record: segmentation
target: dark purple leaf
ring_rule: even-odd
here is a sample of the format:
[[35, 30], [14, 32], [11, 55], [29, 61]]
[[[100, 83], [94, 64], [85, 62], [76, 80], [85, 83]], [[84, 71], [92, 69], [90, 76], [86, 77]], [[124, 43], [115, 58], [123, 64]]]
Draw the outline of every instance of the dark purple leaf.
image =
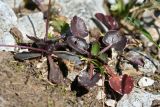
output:
[[49, 81], [56, 84], [63, 83], [63, 75], [58, 65], [54, 62], [53, 61], [52, 57], [49, 55], [47, 57], [49, 63], [49, 67], [48, 78]]
[[54, 54], [60, 58], [68, 60], [75, 63], [75, 65], [83, 64], [82, 63], [82, 62], [78, 56], [78, 55], [65, 51], [54, 51]]
[[16, 60], [20, 60], [21, 61], [31, 59], [36, 58], [41, 56], [41, 53], [37, 53], [29, 52], [21, 52], [23, 53], [18, 53], [14, 55], [14, 57]]
[[81, 38], [77, 36], [71, 36], [67, 38], [67, 44], [73, 49], [78, 52], [82, 54], [88, 54], [87, 50], [89, 47], [89, 46], [85, 40], [86, 39]]
[[105, 15], [101, 13], [97, 13], [96, 12], [95, 17], [99, 20], [110, 30], [114, 30], [119, 29], [119, 26], [117, 22], [113, 17], [109, 15]]
[[129, 61], [129, 62], [135, 66], [139, 67], [137, 66], [139, 65], [143, 67], [145, 63], [144, 60], [144, 58], [140, 55], [136, 53], [132, 52], [129, 52], [127, 56], [124, 57]]
[[121, 51], [125, 48], [125, 47], [127, 43], [127, 38], [126, 37], [121, 35], [119, 31], [112, 30], [112, 31], [107, 32], [105, 36], [104, 36], [102, 40], [104, 44], [109, 45], [114, 48], [116, 49], [114, 50]]
[[71, 21], [71, 31], [74, 36], [77, 36], [82, 38], [87, 36], [88, 35], [88, 31], [86, 26], [83, 20], [80, 18], [76, 16], [75, 15]]
[[39, 38], [27, 35], [26, 35], [29, 39], [35, 42], [41, 41], [40, 40]]
[[129, 60], [132, 64], [139, 65], [143, 67], [144, 66], [144, 62], [143, 58], [133, 57], [135, 58], [133, 58]]
[[88, 72], [84, 71], [82, 71], [80, 75], [78, 77], [78, 81], [80, 84], [80, 85], [85, 87], [88, 88], [95, 86], [99, 79], [101, 78], [99, 73], [95, 73], [90, 80], [90, 76]]

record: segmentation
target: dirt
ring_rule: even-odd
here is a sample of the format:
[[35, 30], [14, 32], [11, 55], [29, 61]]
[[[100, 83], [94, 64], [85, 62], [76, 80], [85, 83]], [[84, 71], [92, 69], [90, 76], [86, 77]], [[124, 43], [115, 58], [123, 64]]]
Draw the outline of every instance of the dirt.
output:
[[42, 74], [40, 74], [39, 70], [35, 68], [33, 63], [37, 62], [37, 60], [28, 61], [22, 62], [15, 61], [12, 54], [8, 52], [0, 52], [0, 57], [1, 55], [0, 62], [0, 90], [0, 107], [83, 107], [90, 107], [88, 106], [94, 107], [92, 106], [97, 107], [102, 106], [102, 102], [95, 99], [97, 92], [95, 88], [93, 89], [87, 94], [81, 97], [77, 97], [75, 92], [71, 91], [70, 84], [58, 85], [51, 84], [46, 78], [43, 78]]

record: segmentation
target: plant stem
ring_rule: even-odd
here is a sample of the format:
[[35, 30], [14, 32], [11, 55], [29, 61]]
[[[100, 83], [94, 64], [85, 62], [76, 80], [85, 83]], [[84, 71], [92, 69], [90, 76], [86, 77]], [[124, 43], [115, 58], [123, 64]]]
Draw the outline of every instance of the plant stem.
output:
[[105, 68], [110, 76], [114, 77], [115, 75], [116, 77], [116, 73], [113, 71], [112, 70], [106, 63]]
[[46, 30], [46, 34], [44, 40], [44, 41], [48, 40], [48, 32], [49, 24], [50, 12], [51, 4], [51, 0], [49, 0], [48, 8], [47, 15]]
[[25, 46], [14, 45], [10, 45], [0, 44], [0, 47], [13, 47], [17, 48], [15, 47], [19, 48], [32, 49], [30, 50], [38, 51], [42, 52], [49, 53], [49, 52], [43, 49], [31, 47]]
[[112, 47], [112, 44], [109, 45], [103, 49], [99, 52], [99, 55], [105, 52], [110, 48]]

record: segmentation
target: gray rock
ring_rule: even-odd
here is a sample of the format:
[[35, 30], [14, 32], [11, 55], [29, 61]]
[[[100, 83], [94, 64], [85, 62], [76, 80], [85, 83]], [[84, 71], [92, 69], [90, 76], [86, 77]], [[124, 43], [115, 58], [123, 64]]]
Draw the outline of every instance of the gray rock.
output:
[[0, 29], [4, 32], [9, 31], [11, 27], [15, 26], [17, 23], [17, 18], [13, 10], [5, 3], [1, 1], [0, 2], [0, 26], [1, 24]]
[[23, 0], [0, 0], [1, 1], [5, 2], [6, 3], [12, 8], [17, 8], [25, 1]]
[[128, 95], [126, 94], [122, 97], [120, 101], [118, 101], [117, 106], [118, 107], [151, 107], [153, 99], [154, 100], [160, 100], [160, 94], [156, 95], [154, 95], [150, 93], [140, 89], [136, 88], [134, 88], [132, 92], [129, 94]]
[[105, 9], [103, 7], [103, 0], [56, 0], [57, 3], [61, 3], [60, 4], [62, 8], [60, 14], [64, 15], [65, 16], [71, 20], [73, 17], [73, 16], [77, 15], [77, 16], [82, 18], [85, 22], [88, 28], [94, 28], [95, 26], [95, 25], [91, 19], [93, 16], [94, 18], [95, 13], [100, 12], [100, 13], [104, 13], [105, 15]]
[[[8, 32], [4, 32], [1, 36], [0, 34], [0, 44], [7, 45], [15, 45], [16, 43], [16, 42], [13, 36]], [[0, 47], [0, 51], [15, 51], [15, 48], [13, 47]]]
[[142, 77], [138, 82], [138, 84], [140, 87], [144, 87], [153, 85], [154, 84], [154, 80], [153, 80], [150, 78], [146, 77]]
[[144, 22], [149, 23], [154, 20], [152, 16], [153, 16], [153, 12], [155, 11], [151, 10], [147, 10], [147, 8], [144, 12], [142, 17], [143, 17]]
[[[15, 14], [11, 8], [5, 3], [1, 1], [0, 2], [0, 44], [3, 45], [15, 45], [16, 43], [16, 42], [13, 37], [9, 32], [12, 27], [16, 26], [17, 22], [17, 18]], [[14, 51], [14, 48], [12, 47], [0, 47], [0, 51]]]
[[115, 100], [111, 99], [107, 99], [105, 102], [106, 105], [110, 107], [116, 107], [116, 103], [117, 103]]
[[[138, 66], [140, 72], [143, 72], [145, 74], [154, 74], [157, 69], [158, 63], [158, 62], [153, 60], [153, 59], [149, 57], [145, 54], [140, 52], [132, 51], [128, 52], [128, 53], [126, 57], [128, 59], [133, 58], [131, 57], [136, 58], [142, 58], [144, 62], [144, 66]], [[123, 68], [123, 70], [128, 69], [132, 67], [132, 69], [136, 69], [134, 68], [133, 67], [130, 63], [124, 63]]]
[[24, 42], [28, 42], [30, 40], [25, 36], [27, 35], [36, 37], [40, 38], [44, 38], [45, 34], [46, 27], [45, 25], [45, 21], [43, 19], [43, 13], [41, 12], [37, 12], [39, 13], [34, 13], [27, 16], [24, 16], [18, 19], [18, 24], [17, 26], [18, 28], [21, 32], [23, 36], [23, 40]]

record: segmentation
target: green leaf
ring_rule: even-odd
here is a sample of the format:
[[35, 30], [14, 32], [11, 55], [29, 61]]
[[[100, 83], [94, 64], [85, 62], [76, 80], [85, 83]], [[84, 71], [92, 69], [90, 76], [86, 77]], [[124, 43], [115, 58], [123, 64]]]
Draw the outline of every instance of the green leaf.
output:
[[55, 19], [55, 21], [54, 19], [51, 25], [55, 28], [54, 29], [62, 34], [66, 32], [69, 28], [69, 24], [64, 21], [59, 19]]
[[107, 62], [108, 57], [106, 53], [101, 53], [103, 54], [99, 54], [98, 58], [103, 61], [106, 62]]
[[98, 42], [93, 42], [92, 45], [91, 50], [91, 54], [95, 56], [97, 56], [100, 51], [100, 43]]
[[154, 42], [152, 37], [148, 31], [147, 31], [143, 28], [141, 28], [140, 31], [142, 33], [152, 42]]
[[150, 42], [154, 43], [159, 49], [160, 47], [153, 39], [151, 35], [148, 31], [144, 29], [142, 25], [140, 24], [140, 20], [136, 19], [132, 17], [126, 17], [127, 22], [128, 21], [133, 25], [143, 34], [144, 34], [144, 36], [150, 40]]

